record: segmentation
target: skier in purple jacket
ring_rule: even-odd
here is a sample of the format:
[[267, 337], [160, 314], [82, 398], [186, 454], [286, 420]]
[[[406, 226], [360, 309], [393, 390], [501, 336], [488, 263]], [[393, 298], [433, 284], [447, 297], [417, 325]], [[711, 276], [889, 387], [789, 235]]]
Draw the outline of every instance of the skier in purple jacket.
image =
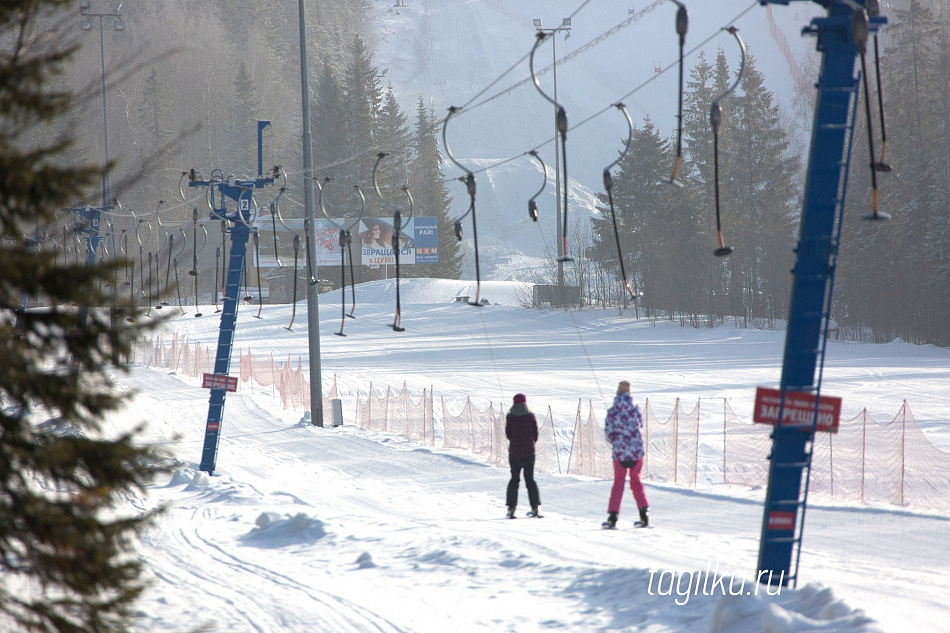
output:
[[527, 516], [539, 517], [540, 497], [538, 487], [533, 474], [535, 462], [535, 444], [538, 438], [538, 428], [535, 416], [526, 403], [526, 395], [518, 393], [514, 397], [512, 406], [506, 417], [505, 433], [509, 443], [509, 461], [511, 477], [506, 490], [507, 518], [515, 518], [515, 513], [522, 470], [523, 472], [531, 509]]
[[613, 405], [608, 410], [605, 422], [605, 437], [612, 447], [614, 479], [608, 506], [608, 519], [602, 524], [606, 528], [614, 528], [617, 522], [622, 500], [627, 471], [630, 475], [630, 487], [638, 507], [640, 519], [635, 525], [642, 527], [648, 526], [648, 502], [640, 476], [645, 449], [640, 430], [642, 426], [642, 417], [638, 406], [633, 403], [629, 381], [620, 381]]

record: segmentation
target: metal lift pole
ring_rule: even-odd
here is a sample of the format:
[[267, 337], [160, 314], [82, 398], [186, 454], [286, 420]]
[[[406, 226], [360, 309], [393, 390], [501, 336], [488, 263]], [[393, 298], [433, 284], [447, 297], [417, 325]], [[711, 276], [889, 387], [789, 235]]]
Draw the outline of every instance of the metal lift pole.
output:
[[[229, 371], [237, 319], [242, 277], [245, 265], [246, 247], [251, 230], [252, 190], [275, 182], [273, 178], [265, 178], [259, 174], [258, 178], [221, 181], [196, 180], [189, 182], [189, 187], [210, 187], [218, 190], [219, 196], [212, 195], [212, 219], [228, 223], [227, 231], [231, 234], [231, 246], [226, 279], [213, 378], [209, 386], [211, 391], [205, 438], [199, 470], [213, 474], [216, 464], [216, 456], [220, 439], [226, 393], [229, 389], [229, 382], [234, 384], [237, 379], [229, 379]], [[262, 130], [271, 122], [258, 121], [258, 164], [260, 173], [262, 162]], [[234, 213], [228, 214], [224, 202], [225, 196], [237, 202], [237, 208]], [[220, 208], [214, 208], [214, 200], [220, 200]]]
[[[842, 217], [851, 146], [861, 77], [855, 72], [858, 53], [851, 26], [853, 13], [866, 7], [868, 0], [813, 0], [827, 9], [826, 16], [817, 18], [802, 32], [817, 36], [817, 48], [824, 55], [817, 85], [817, 98], [800, 231], [788, 322], [781, 383], [782, 403], [778, 412], [781, 421], [787, 392], [798, 391], [817, 395], [816, 368], [822, 348], [822, 331], [829, 314], [837, 249], [837, 230]], [[793, 570], [793, 553], [800, 552], [805, 503], [803, 484], [811, 463], [811, 449], [815, 426], [791, 428], [776, 423], [774, 431], [758, 561], [757, 583], [783, 586], [798, 579], [797, 556]], [[870, 19], [872, 33], [886, 21], [882, 16]], [[759, 0], [761, 4], [789, 4], [792, 0]]]

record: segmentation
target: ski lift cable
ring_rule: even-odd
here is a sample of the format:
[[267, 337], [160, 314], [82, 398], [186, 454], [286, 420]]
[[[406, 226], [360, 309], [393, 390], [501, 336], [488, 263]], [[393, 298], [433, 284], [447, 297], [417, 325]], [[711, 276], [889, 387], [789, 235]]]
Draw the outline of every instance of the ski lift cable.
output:
[[740, 66], [733, 84], [724, 92], [713, 100], [710, 110], [710, 122], [713, 133], [714, 155], [714, 187], [717, 236], [719, 245], [714, 251], [714, 255], [718, 257], [725, 257], [735, 251], [733, 247], [725, 245], [723, 238], [721, 226], [720, 199], [719, 174], [719, 131], [722, 116], [720, 102], [735, 91], [742, 79], [744, 73], [747, 55], [746, 47], [738, 32], [737, 28], [731, 26], [724, 29], [735, 38], [740, 48], [741, 54]]
[[[521, 64], [531, 53], [527, 53], [515, 62], [484, 88], [477, 93], [459, 108], [464, 109], [468, 107], [481, 96], [489, 90]], [[568, 16], [568, 20], [572, 19], [592, 0], [586, 0]], [[668, 0], [659, 0], [655, 4], [662, 2]]]
[[[620, 22], [592, 40], [571, 53], [564, 56], [555, 62], [540, 69], [537, 74], [542, 75], [552, 70], [556, 63], [562, 63], [574, 58], [599, 44], [647, 15], [661, 5], [676, 0], [655, 0], [654, 2], [634, 14], [630, 15]], [[526, 78], [478, 103], [472, 104], [474, 99], [483, 94], [527, 58], [530, 53], [522, 57], [499, 77], [492, 81], [489, 86], [478, 93], [459, 109], [463, 108], [468, 112], [499, 98], [532, 81], [531, 77]], [[324, 170], [345, 165], [365, 156], [365, 152], [359, 152], [333, 162], [314, 167], [315, 171]], [[431, 123], [430, 132], [444, 125], [446, 118]], [[407, 141], [393, 149], [395, 151], [406, 147], [412, 141]], [[589, 1], [588, 0], [571, 14], [572, 19]]]
[[[526, 152], [493, 162], [473, 171], [474, 174], [486, 173], [521, 158], [524, 154], [541, 149], [554, 141], [554, 135]], [[667, 72], [668, 64], [660, 73], [656, 73], [636, 86], [631, 90], [621, 96], [616, 102], [622, 102], [646, 88], [660, 77]], [[577, 130], [603, 115], [612, 109], [615, 105], [611, 104], [590, 115], [576, 124], [569, 126], [571, 131]], [[695, 46], [685, 51], [685, 56], [689, 57], [697, 51], [704, 47], [721, 34], [724, 29], [720, 28]], [[754, 2], [733, 18], [730, 23], [736, 22], [758, 5]], [[576, 50], [568, 55], [558, 60], [558, 64], [577, 54]], [[538, 74], [543, 74], [543, 68]]]
[[[676, 0], [657, 0], [644, 8], [629, 16], [586, 44], [558, 59], [556, 63], [564, 63], [584, 53], [647, 15], [666, 2], [676, 2]], [[477, 108], [505, 95], [526, 84], [533, 81], [530, 76], [497, 93], [479, 102], [472, 104], [471, 99], [464, 105], [464, 112], [470, 112]], [[623, 101], [636, 94], [667, 73], [668, 65], [660, 71], [614, 101]], [[365, 156], [366, 152], [358, 152], [345, 158], [315, 167], [315, 171], [330, 169], [351, 163]], [[476, 175], [499, 167], [518, 159], [529, 151], [496, 162], [473, 171]], [[569, 128], [574, 130], [579, 128], [609, 111], [612, 107], [612, 103]], [[719, 35], [717, 30], [704, 39], [701, 43], [685, 52], [688, 57]], [[758, 5], [758, 0], [754, 1], [735, 16], [729, 23], [737, 21]], [[430, 123], [430, 131], [434, 131], [439, 125], [444, 127], [447, 117]], [[555, 64], [553, 63], [539, 69], [536, 74], [540, 76], [552, 70]], [[554, 141], [553, 137], [532, 148], [536, 151]], [[406, 141], [394, 149], [398, 150], [408, 146], [411, 141]], [[292, 202], [300, 206], [304, 204], [291, 198]], [[304, 173], [300, 170], [291, 174]], [[523, 56], [517, 63], [524, 61]], [[509, 68], [504, 74], [511, 72]]]
[[[655, 0], [654, 2], [638, 12], [629, 16], [594, 39], [537, 71], [538, 76], [553, 70], [556, 64], [566, 62], [582, 54], [601, 43], [650, 13], [661, 5], [669, 2], [673, 2], [677, 0]], [[470, 106], [469, 111], [473, 110], [507, 94], [524, 85], [533, 81], [532, 76], [519, 81], [506, 89]], [[524, 56], [519, 62], [524, 60]]]

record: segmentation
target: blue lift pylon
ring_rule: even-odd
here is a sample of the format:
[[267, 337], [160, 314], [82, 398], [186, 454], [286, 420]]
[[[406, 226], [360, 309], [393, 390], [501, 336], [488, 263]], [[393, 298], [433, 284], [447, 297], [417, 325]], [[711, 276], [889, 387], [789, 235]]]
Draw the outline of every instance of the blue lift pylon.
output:
[[[226, 230], [231, 234], [231, 245], [224, 294], [218, 343], [214, 364], [214, 374], [209, 386], [211, 391], [205, 438], [199, 470], [212, 474], [216, 466], [216, 457], [220, 439], [226, 393], [235, 381], [228, 376], [238, 312], [240, 292], [245, 264], [247, 242], [252, 230], [250, 214], [253, 200], [253, 190], [275, 183], [274, 177], [263, 177], [263, 153], [262, 148], [263, 130], [271, 121], [258, 121], [258, 177], [248, 179], [218, 179], [213, 176], [208, 180], [197, 178], [194, 173], [188, 183], [189, 187], [211, 187], [209, 199], [210, 219], [226, 222]], [[226, 199], [234, 200], [237, 206], [234, 212], [228, 213]]]
[[[824, 356], [825, 331], [829, 317], [841, 224], [859, 94], [862, 77], [856, 67], [859, 52], [852, 26], [857, 11], [872, 34], [886, 21], [879, 13], [877, 0], [759, 0], [760, 4], [788, 4], [793, 1], [814, 1], [827, 9], [825, 17], [816, 17], [802, 32], [817, 36], [817, 48], [822, 54], [804, 200], [787, 331], [781, 382], [780, 421], [787, 392], [803, 392], [820, 397], [820, 377], [816, 383], [816, 368]], [[818, 411], [817, 404], [812, 426], [794, 428], [775, 424], [758, 560], [757, 582], [774, 586], [786, 586], [797, 581], [813, 441]]]

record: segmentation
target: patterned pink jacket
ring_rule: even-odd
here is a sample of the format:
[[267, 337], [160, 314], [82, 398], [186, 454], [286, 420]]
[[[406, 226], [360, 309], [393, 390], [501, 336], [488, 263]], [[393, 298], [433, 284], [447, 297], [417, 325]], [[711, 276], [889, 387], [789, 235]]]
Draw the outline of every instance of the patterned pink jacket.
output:
[[642, 425], [642, 417], [638, 406], [634, 404], [630, 393], [621, 393], [616, 396], [612, 406], [608, 410], [605, 422], [605, 437], [612, 446], [612, 456], [615, 461], [637, 460], [643, 457], [645, 451], [640, 429]]

